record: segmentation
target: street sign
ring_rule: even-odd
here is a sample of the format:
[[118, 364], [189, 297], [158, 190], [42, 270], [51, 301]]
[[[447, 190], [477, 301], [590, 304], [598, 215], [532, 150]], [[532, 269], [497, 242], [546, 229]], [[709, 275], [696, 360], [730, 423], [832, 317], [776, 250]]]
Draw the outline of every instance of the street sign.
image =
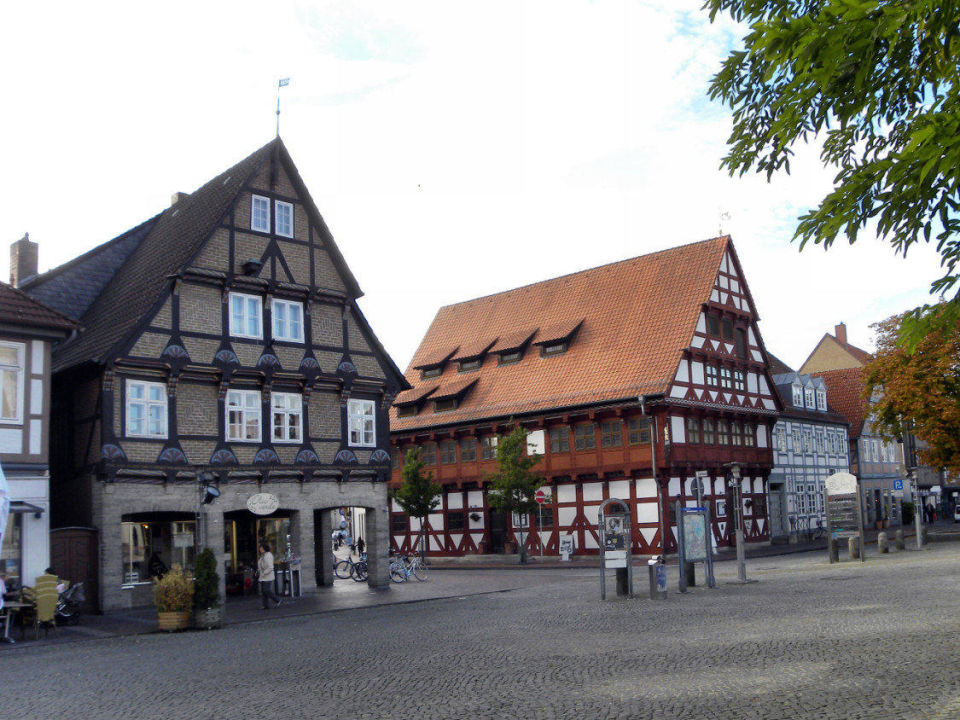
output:
[[709, 477], [710, 475], [709, 471], [705, 470], [698, 470], [700, 471], [696, 471], [695, 476], [698, 478], [705, 479]]
[[541, 489], [536, 491], [535, 497], [535, 501], [540, 505], [545, 504], [549, 499], [549, 495], [543, 490]]
[[903, 483], [902, 479], [895, 479], [894, 482], [894, 490], [901, 491], [903, 490]]

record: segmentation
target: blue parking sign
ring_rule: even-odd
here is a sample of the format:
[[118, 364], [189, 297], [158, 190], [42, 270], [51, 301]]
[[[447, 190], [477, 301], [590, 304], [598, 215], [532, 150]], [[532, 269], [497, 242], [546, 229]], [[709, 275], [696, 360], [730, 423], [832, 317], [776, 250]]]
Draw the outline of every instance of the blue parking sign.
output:
[[903, 483], [902, 479], [897, 479], [895, 480], [894, 481], [894, 489], [897, 490], [903, 490]]

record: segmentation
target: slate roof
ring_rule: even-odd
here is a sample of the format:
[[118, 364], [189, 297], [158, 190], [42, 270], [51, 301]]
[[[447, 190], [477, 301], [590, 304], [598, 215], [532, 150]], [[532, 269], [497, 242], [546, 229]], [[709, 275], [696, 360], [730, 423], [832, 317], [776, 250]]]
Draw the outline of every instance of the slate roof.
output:
[[867, 401], [862, 397], [864, 386], [864, 368], [850, 368], [812, 373], [812, 376], [822, 378], [826, 384], [828, 407], [845, 418], [850, 425], [849, 438], [854, 439], [860, 437], [868, 411]]
[[771, 375], [776, 376], [795, 372], [795, 371], [778, 358], [768, 351], [767, 352], [767, 356], [769, 364], [768, 368]]
[[391, 429], [400, 431], [558, 408], [637, 398], [640, 394], [665, 393], [675, 375], [682, 351], [689, 347], [703, 302], [708, 300], [725, 251], [733, 246], [728, 235], [626, 260], [441, 308], [411, 361], [405, 377], [415, 387], [439, 382], [446, 384], [460, 377], [456, 367], [447, 365], [441, 377], [420, 381], [418, 368], [474, 339], [517, 338], [536, 328], [533, 344], [542, 336], [571, 332], [583, 320], [566, 353], [544, 358], [532, 343], [519, 362], [501, 366], [490, 356], [468, 377], [477, 381], [456, 410], [435, 414], [428, 408], [413, 416], [391, 416]]
[[78, 324], [62, 313], [32, 298], [23, 292], [5, 283], [0, 282], [0, 323], [38, 328], [61, 330], [67, 332], [78, 328]]

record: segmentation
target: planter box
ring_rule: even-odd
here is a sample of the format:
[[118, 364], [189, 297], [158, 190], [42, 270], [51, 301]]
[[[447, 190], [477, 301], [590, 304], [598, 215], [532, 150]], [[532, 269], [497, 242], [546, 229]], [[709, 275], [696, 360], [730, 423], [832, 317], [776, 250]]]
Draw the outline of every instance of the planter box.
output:
[[189, 610], [184, 611], [162, 612], [158, 612], [158, 626], [159, 630], [169, 632], [174, 631], [183, 630], [189, 627], [191, 614]]

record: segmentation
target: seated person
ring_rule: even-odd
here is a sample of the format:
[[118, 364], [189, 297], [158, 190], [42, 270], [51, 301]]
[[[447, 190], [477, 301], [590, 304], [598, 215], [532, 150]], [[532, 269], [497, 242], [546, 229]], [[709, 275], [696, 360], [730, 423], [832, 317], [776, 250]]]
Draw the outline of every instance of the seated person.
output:
[[167, 567], [160, 557], [158, 552], [154, 551], [151, 555], [148, 562], [148, 570], [150, 577], [160, 579], [167, 573], [168, 569]]

